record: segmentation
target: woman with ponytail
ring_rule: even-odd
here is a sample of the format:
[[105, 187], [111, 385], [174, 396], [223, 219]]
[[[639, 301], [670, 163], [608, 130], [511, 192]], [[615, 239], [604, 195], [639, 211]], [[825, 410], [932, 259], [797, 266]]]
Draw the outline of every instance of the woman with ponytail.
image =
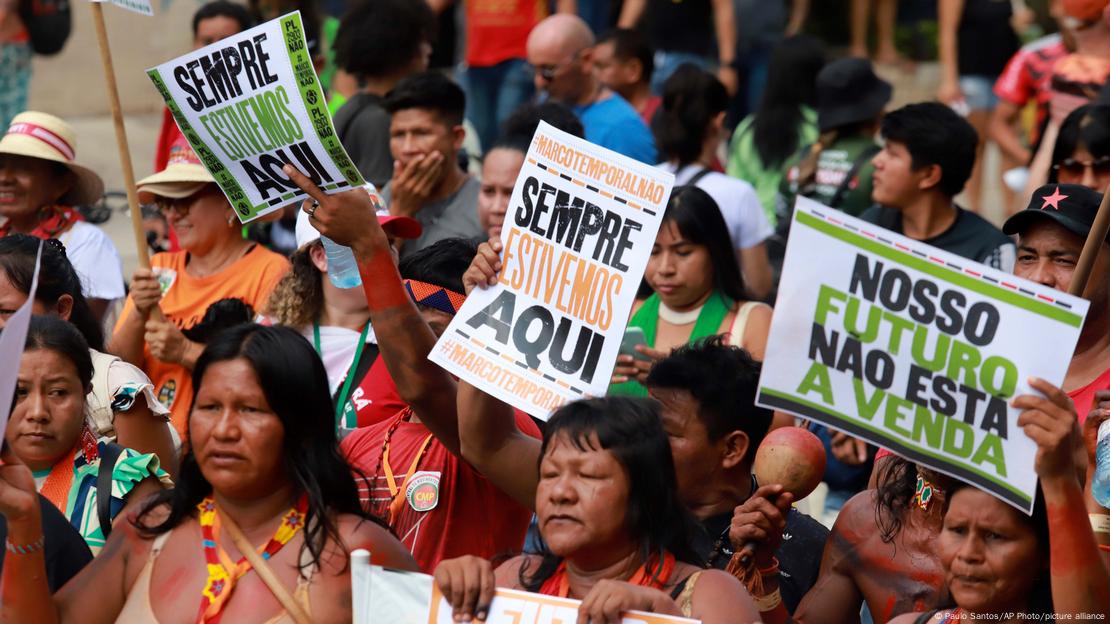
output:
[[176, 441], [169, 420], [169, 410], [155, 397], [150, 379], [141, 370], [117, 357], [103, 352], [104, 334], [82, 291], [81, 283], [62, 243], [56, 239], [44, 240], [25, 234], [11, 234], [0, 239], [0, 329], [8, 317], [27, 301], [35, 268], [36, 257], [42, 244], [38, 283], [33, 306], [34, 314], [57, 316], [75, 326], [88, 345], [94, 370], [86, 400], [86, 418], [89, 429], [97, 439], [158, 456], [160, 465], [174, 475], [176, 466]]

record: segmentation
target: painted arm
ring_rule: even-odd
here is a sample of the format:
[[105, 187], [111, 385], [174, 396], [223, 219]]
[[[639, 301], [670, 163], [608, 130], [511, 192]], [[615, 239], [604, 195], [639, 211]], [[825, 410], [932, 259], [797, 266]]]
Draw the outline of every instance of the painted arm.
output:
[[287, 165], [285, 171], [297, 185], [319, 203], [312, 220], [321, 234], [352, 249], [356, 258], [380, 352], [402, 398], [443, 445], [454, 454], [459, 454], [459, 440], [454, 381], [445, 370], [427, 359], [437, 338], [424, 321], [404, 287], [391, 253], [388, 239], [374, 216], [372, 201], [367, 194], [358, 190], [330, 195], [325, 194], [304, 175]]

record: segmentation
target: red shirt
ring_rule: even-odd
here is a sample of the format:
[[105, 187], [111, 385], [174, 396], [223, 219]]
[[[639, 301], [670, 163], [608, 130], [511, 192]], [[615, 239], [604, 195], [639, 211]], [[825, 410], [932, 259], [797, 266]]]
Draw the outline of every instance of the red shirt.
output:
[[653, 95], [645, 104], [644, 108], [640, 112], [641, 117], [645, 124], [650, 128], [652, 127], [652, 120], [656, 112], [660, 107], [662, 103], [662, 97]]
[[[393, 508], [399, 510], [390, 520], [390, 526], [401, 541], [412, 553], [423, 572], [432, 573], [439, 561], [468, 554], [488, 558], [521, 551], [532, 511], [516, 503], [465, 462], [453, 455], [432, 436], [426, 450], [407, 481], [406, 475], [431, 432], [421, 423], [399, 422], [407, 413], [402, 412], [389, 420], [354, 431], [343, 440], [341, 448], [351, 465], [366, 475], [365, 481], [356, 474], [362, 502], [373, 513], [384, 518], [393, 500], [382, 460], [384, 443], [391, 427], [397, 424], [389, 443], [389, 463], [398, 491]], [[517, 415], [517, 425], [525, 434], [539, 438], [541, 433], [529, 417]]]
[[1110, 389], [1110, 369], [1107, 369], [1097, 378], [1086, 386], [1079, 388], [1067, 393], [1069, 397], [1073, 399], [1078, 416], [1078, 421], [1082, 425], [1093, 407], [1096, 392], [1103, 390]]
[[547, 16], [547, 4], [538, 0], [466, 0], [466, 36], [467, 42], [466, 61], [468, 65], [476, 67], [489, 67], [510, 59], [526, 58], [526, 41], [531, 29], [541, 20]]
[[1021, 108], [1032, 101], [1036, 102], [1036, 114], [1033, 143], [1037, 142], [1040, 131], [1048, 115], [1051, 96], [1051, 85], [1052, 71], [1057, 61], [1069, 53], [1059, 35], [1045, 38], [1024, 47], [1013, 56], [995, 83], [994, 92], [999, 98]]
[[392, 421], [399, 411], [407, 407], [406, 403], [402, 400], [382, 357], [378, 357], [367, 371], [356, 388], [352, 389], [349, 401], [356, 411], [357, 425], [360, 429], [386, 421]]

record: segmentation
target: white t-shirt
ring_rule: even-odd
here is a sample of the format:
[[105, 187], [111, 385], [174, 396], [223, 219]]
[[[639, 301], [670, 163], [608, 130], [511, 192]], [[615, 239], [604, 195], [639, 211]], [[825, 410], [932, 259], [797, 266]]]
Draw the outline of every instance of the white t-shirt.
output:
[[[320, 331], [320, 343], [319, 352], [328, 376], [330, 394], [334, 396], [347, 374], [354, 357], [360, 332], [341, 327], [331, 326], [321, 326]], [[313, 329], [310, 325], [302, 328], [301, 332], [310, 343], [314, 342]], [[376, 339], [372, 326], [367, 332], [366, 344], [376, 344]]]
[[67, 257], [79, 276], [86, 298], [109, 300], [122, 299], [125, 295], [124, 282], [120, 257], [116, 248], [110, 238], [98, 227], [83, 221], [79, 221], [58, 237], [64, 245]]
[[[773, 234], [774, 230], [767, 219], [762, 206], [754, 189], [749, 183], [718, 172], [710, 172], [696, 181], [696, 186], [711, 196], [717, 204], [727, 225], [734, 249], [747, 249], [761, 243]], [[688, 165], [677, 171], [673, 163], [660, 163], [657, 168], [676, 174], [675, 186], [682, 185], [704, 169], [701, 165]]]

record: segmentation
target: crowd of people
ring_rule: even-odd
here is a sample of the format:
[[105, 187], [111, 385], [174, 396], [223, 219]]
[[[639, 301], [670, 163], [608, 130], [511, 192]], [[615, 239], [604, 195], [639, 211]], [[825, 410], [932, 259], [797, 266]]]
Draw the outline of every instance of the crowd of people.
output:
[[[153, 257], [127, 276], [112, 238], [82, 215], [105, 192], [102, 177], [82, 163], [73, 127], [52, 113], [25, 110], [27, 70], [0, 97], [6, 132], [0, 140], [0, 328], [26, 303], [32, 311], [0, 458], [0, 622], [349, 622], [352, 618], [350, 553], [365, 548], [377, 565], [432, 574], [456, 621], [486, 620], [495, 587], [577, 599], [581, 622], [617, 622], [628, 609], [688, 617], [708, 624], [998, 621], [1104, 619], [1110, 614], [1110, 512], [1092, 496], [1099, 426], [1110, 418], [1110, 236], [1099, 246], [1083, 297], [1091, 304], [1061, 386], [1031, 378], [1033, 393], [1013, 398], [1017, 428], [1037, 445], [1028, 461], [1040, 479], [1031, 515], [983, 490], [836, 430], [755, 404], [796, 200], [803, 197], [928, 245], [1063, 292], [1069, 290], [1110, 176], [1110, 0], [1054, 0], [1041, 7], [1058, 32], [1022, 45], [1033, 11], [1008, 0], [937, 0], [940, 82], [935, 99], [893, 107], [897, 94], [875, 65], [915, 70], [895, 45], [896, 0], [852, 0], [847, 55], [803, 32], [822, 8], [805, 0], [466, 1], [366, 0], [317, 7], [311, 0], [214, 1], [200, 6], [192, 22], [194, 50], [299, 9], [340, 140], [368, 185], [329, 194], [289, 163], [282, 172], [310, 198], [246, 226], [167, 111], [157, 140], [154, 172], [136, 184]], [[471, 292], [497, 284], [502, 266], [501, 234], [533, 136], [540, 122], [675, 175], [628, 325], [643, 341], [617, 358], [606, 395], [568, 403], [541, 421], [439, 368], [428, 356]], [[754, 457], [769, 432], [782, 427], [808, 428], [828, 451], [819, 503], [799, 500], [781, 484], [757, 482]], [[30, 55], [18, 11], [0, 14], [0, 75]], [[325, 238], [353, 252], [362, 284], [342, 289], [330, 280]], [[992, 143], [1011, 172], [995, 181], [983, 163]], [[876, 59], [869, 59], [867, 30], [874, 15], [878, 31]]]

